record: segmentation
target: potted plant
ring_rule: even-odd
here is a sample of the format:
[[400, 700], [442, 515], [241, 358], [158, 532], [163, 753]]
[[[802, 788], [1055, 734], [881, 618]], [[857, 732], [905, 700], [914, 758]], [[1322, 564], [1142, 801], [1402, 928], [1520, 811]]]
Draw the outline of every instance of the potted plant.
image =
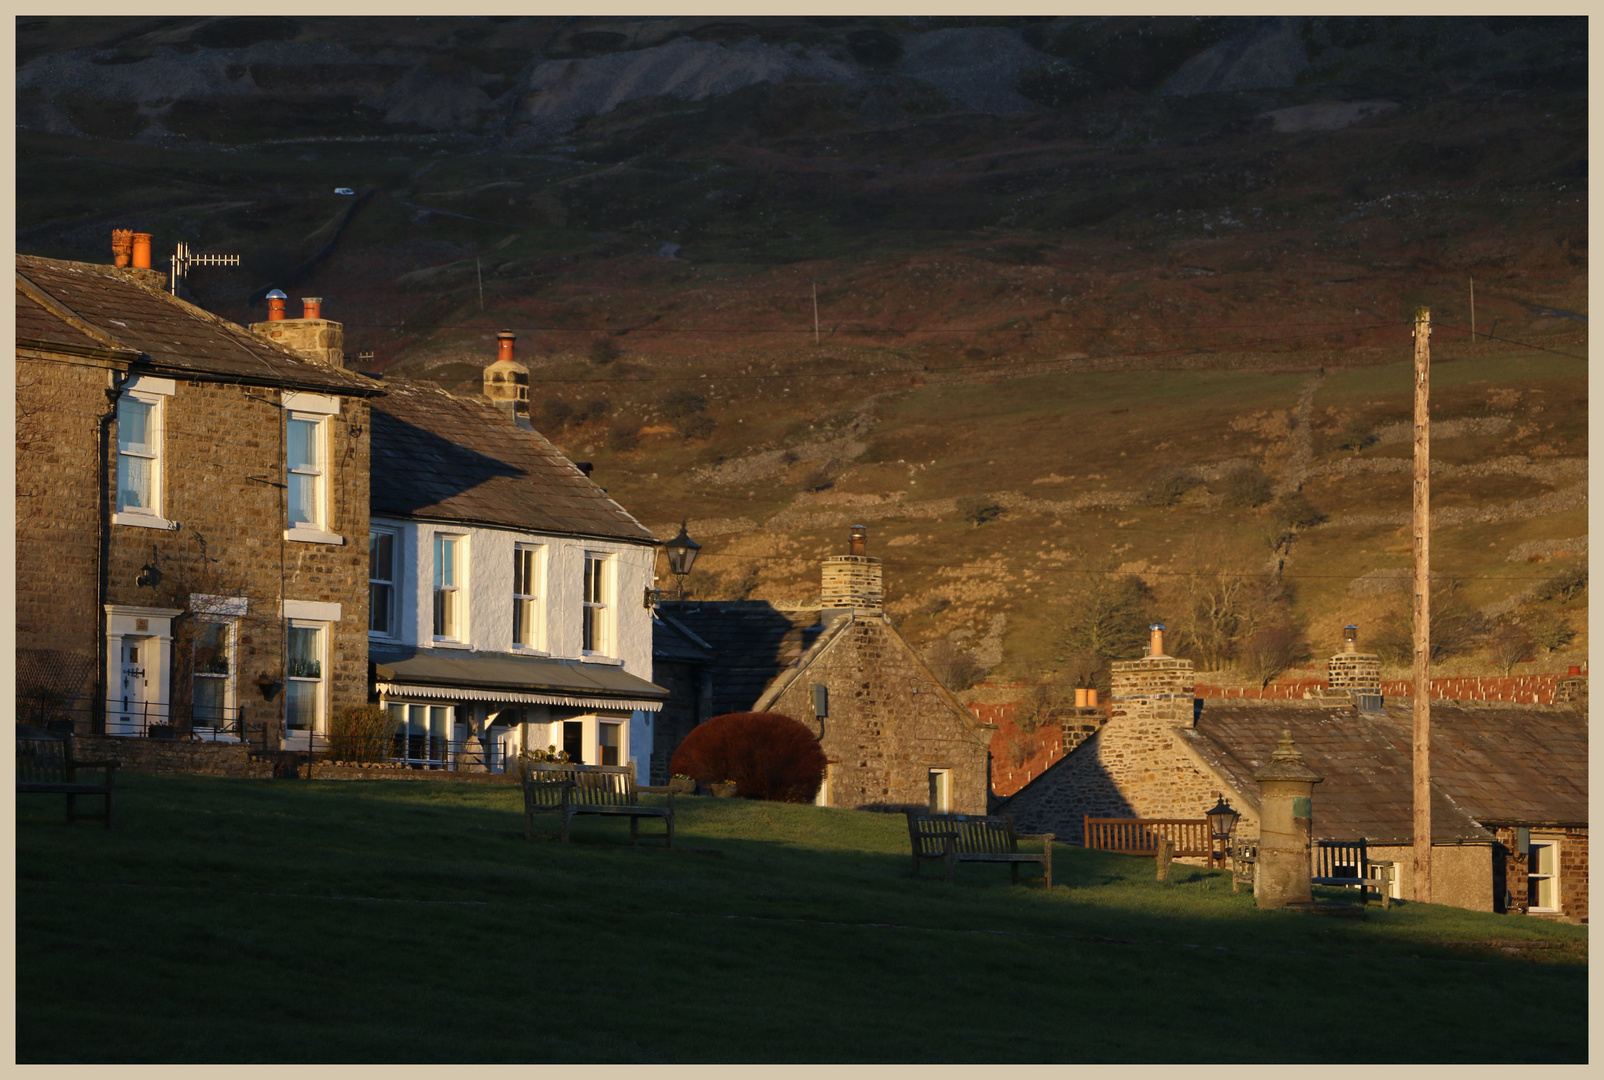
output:
[[683, 774], [675, 774], [670, 778], [669, 787], [670, 791], [676, 794], [695, 794], [697, 784], [694, 778]]
[[710, 784], [713, 795], [718, 798], [733, 798], [737, 796], [737, 783], [733, 780], [726, 780], [722, 782], [715, 782]]

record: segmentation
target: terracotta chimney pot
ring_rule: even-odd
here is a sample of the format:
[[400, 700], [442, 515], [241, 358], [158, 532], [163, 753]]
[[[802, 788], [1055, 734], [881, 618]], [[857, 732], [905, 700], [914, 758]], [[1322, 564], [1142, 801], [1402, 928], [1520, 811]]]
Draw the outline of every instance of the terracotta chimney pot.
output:
[[850, 529], [849, 552], [851, 556], [866, 557], [867, 528], [863, 526], [852, 526]]
[[132, 256], [133, 234], [131, 230], [121, 229], [113, 229], [112, 234], [112, 248], [114, 260], [114, 267], [125, 268], [130, 265]]
[[1076, 688], [1075, 693], [1075, 708], [1084, 708], [1088, 707], [1088, 694], [1086, 688]]
[[321, 297], [303, 297], [301, 300], [303, 304], [303, 319], [321, 319]]
[[151, 268], [151, 233], [132, 233], [132, 267], [146, 269]]
[[1155, 623], [1150, 626], [1150, 656], [1164, 656], [1163, 643], [1164, 625]]
[[285, 319], [285, 303], [287, 296], [281, 291], [276, 289], [267, 294], [268, 314], [268, 321], [281, 321]]
[[514, 343], [517, 336], [511, 331], [505, 329], [498, 333], [498, 362], [514, 362]]
[[1096, 688], [1088, 688], [1087, 693], [1087, 706], [1093, 708], [1097, 707], [1098, 703], [1098, 692]]

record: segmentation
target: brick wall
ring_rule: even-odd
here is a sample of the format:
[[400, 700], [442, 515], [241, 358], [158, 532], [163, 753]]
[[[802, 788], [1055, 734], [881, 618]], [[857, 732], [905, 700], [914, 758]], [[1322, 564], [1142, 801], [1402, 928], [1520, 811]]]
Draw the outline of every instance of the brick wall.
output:
[[[1588, 829], [1584, 827], [1534, 828], [1530, 829], [1532, 840], [1554, 839], [1559, 844], [1559, 913], [1532, 913], [1534, 917], [1584, 923], [1588, 922]], [[1507, 912], [1514, 914], [1528, 914], [1527, 876], [1529, 872], [1529, 855], [1516, 843], [1516, 830], [1512, 825], [1495, 829], [1502, 856], [1503, 888], [1507, 893]]]
[[121, 769], [141, 772], [269, 779], [273, 774], [272, 762], [264, 760], [251, 760], [246, 745], [172, 740], [79, 735], [73, 738], [73, 752], [76, 757], [87, 760], [117, 759]]
[[987, 736], [966, 710], [946, 697], [898, 632], [881, 616], [856, 616], [769, 707], [819, 731], [813, 712], [812, 684], [821, 683], [829, 687], [829, 711], [821, 743], [831, 766], [831, 806], [891, 810], [928, 807], [930, 769], [951, 769], [951, 808], [955, 813], [987, 813]]

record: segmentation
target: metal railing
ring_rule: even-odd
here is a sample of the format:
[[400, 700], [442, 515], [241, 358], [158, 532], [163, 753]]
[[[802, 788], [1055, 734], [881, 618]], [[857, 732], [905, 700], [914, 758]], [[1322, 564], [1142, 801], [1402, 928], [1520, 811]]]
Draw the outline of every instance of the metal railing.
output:
[[107, 709], [97, 713], [91, 700], [83, 698], [68, 701], [19, 695], [16, 699], [16, 717], [19, 722], [62, 733], [97, 734], [125, 737], [235, 743], [244, 741], [244, 731], [239, 707], [221, 708], [184, 703], [154, 702], [123, 702], [115, 699], [107, 703]]
[[[412, 769], [429, 770], [502, 772], [516, 768], [516, 750], [509, 754], [498, 740], [459, 740], [413, 732], [398, 732], [386, 738], [372, 735], [334, 736], [319, 734], [307, 739], [305, 732], [291, 732], [286, 739], [286, 748], [307, 750], [323, 763], [347, 763], [377, 765], [398, 765]], [[303, 746], [292, 746], [298, 734]]]

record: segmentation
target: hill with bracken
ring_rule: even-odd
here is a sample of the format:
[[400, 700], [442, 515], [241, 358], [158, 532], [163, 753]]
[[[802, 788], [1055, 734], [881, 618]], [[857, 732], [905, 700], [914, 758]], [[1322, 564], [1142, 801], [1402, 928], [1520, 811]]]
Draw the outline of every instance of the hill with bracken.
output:
[[1418, 305], [1432, 309], [1436, 634], [1444, 673], [1562, 671], [1586, 651], [1586, 21], [1542, 18], [263, 18], [23, 18], [18, 20], [18, 250], [102, 261], [114, 226], [241, 257], [241, 269], [196, 269], [187, 286], [212, 311], [247, 322], [269, 288], [324, 297], [327, 315], [345, 321], [349, 363], [473, 390], [504, 326], [530, 369], [535, 422], [660, 536], [686, 518], [704, 549], [691, 594], [803, 604], [818, 594], [817, 563], [861, 523], [886, 567], [889, 609], [915, 643], [936, 648], [953, 679], [1008, 685], [1095, 681], [1152, 618], [1218, 683], [1255, 684], [1326, 656], [1348, 621], [1402, 673], [1410, 534], [1411, 321]]

